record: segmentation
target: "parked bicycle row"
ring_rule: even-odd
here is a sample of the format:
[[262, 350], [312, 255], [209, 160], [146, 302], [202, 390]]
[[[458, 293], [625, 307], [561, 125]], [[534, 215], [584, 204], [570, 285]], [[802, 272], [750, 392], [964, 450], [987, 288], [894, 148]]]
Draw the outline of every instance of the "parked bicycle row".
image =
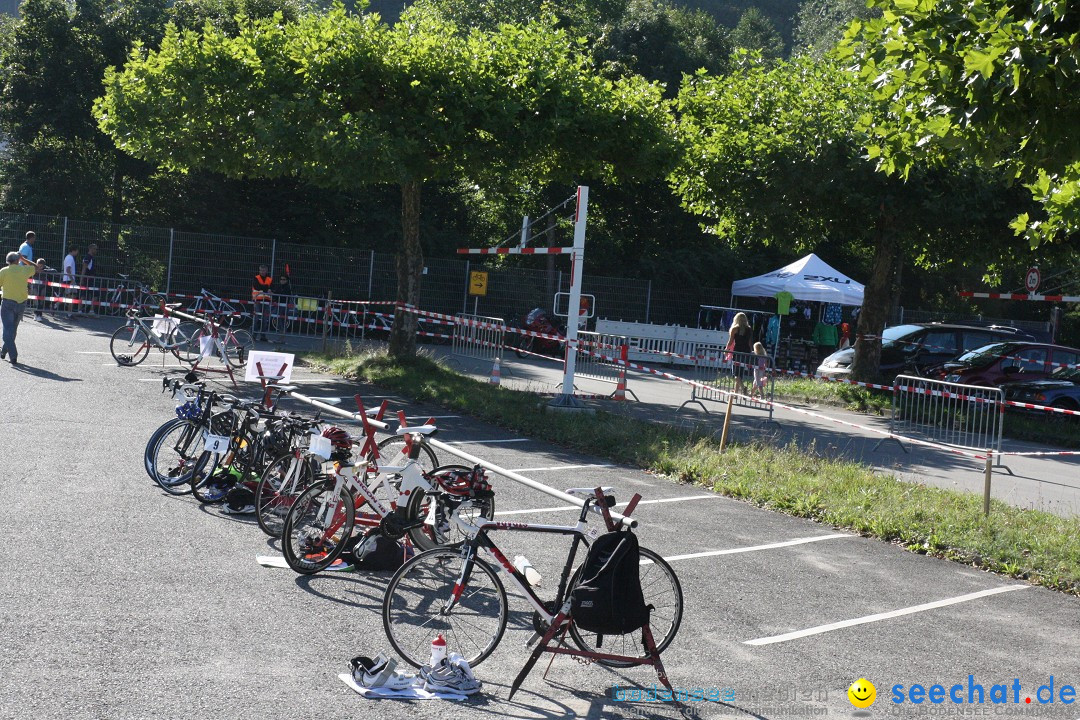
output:
[[[576, 524], [566, 526], [495, 522], [496, 494], [483, 467], [440, 462], [430, 439], [439, 431], [432, 421], [410, 426], [401, 412], [395, 431], [385, 425], [386, 405], [366, 410], [357, 395], [359, 429], [330, 424], [322, 415], [285, 412], [278, 403], [295, 389], [279, 383], [281, 377], [261, 375], [263, 397], [251, 401], [213, 389], [190, 374], [183, 379], [165, 378], [162, 387], [178, 398], [175, 415], [152, 433], [145, 450], [146, 471], [158, 486], [170, 495], [190, 495], [203, 505], [219, 505], [226, 514], [253, 514], [260, 530], [280, 541], [283, 565], [302, 575], [338, 571], [393, 570], [379, 611], [389, 644], [404, 662], [419, 670], [419, 676], [397, 670], [396, 660], [383, 654], [353, 658], [346, 681], [359, 692], [382, 697], [418, 697], [421, 692], [463, 697], [481, 689], [473, 669], [493, 653], [504, 635], [510, 613], [507, 583], [530, 605], [538, 644], [512, 686], [511, 696], [543, 652], [577, 654], [609, 667], [654, 666], [662, 682], [668, 683], [659, 656], [673, 641], [682, 619], [682, 591], [675, 573], [657, 553], [638, 547], [629, 517], [639, 498], [632, 499], [619, 522], [609, 512], [615, 501], [606, 488], [570, 488], [584, 501]], [[522, 555], [510, 562], [491, 536], [500, 530], [564, 535], [572, 540], [553, 596], [540, 598], [536, 572]], [[608, 532], [602, 534], [587, 521], [600, 517]]]

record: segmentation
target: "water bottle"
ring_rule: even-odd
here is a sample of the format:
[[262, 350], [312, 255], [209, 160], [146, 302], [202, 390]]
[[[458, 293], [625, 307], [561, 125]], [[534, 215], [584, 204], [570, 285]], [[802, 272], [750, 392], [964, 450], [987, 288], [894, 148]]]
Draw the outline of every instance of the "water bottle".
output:
[[443, 662], [446, 658], [446, 641], [440, 633], [436, 639], [431, 642], [431, 655], [429, 665], [433, 668]]
[[513, 562], [515, 568], [524, 575], [528, 583], [534, 587], [539, 587], [541, 583], [541, 574], [537, 571], [526, 557], [521, 555], [516, 555]]

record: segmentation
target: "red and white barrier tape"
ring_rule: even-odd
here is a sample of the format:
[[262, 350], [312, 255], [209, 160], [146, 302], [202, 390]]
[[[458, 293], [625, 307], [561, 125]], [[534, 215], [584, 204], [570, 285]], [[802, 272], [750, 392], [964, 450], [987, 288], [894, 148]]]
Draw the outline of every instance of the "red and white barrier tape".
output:
[[984, 293], [976, 292], [963, 291], [959, 292], [959, 297], [965, 297], [989, 299], [999, 299], [1029, 301], [1070, 302], [1080, 302], [1080, 296], [1046, 295], [1036, 295], [1009, 293]]

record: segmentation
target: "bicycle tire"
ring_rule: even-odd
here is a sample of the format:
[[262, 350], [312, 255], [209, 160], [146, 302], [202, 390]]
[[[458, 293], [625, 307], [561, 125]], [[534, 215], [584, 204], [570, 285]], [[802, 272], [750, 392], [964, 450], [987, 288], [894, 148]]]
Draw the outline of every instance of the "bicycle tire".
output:
[[[404, 450], [406, 443], [406, 437], [394, 435], [384, 439], [377, 444], [381, 464], [394, 466], [405, 465], [407, 460]], [[423, 473], [427, 474], [439, 467], [437, 455], [431, 447], [425, 443], [421, 445], [420, 455], [417, 460]]]
[[160, 312], [161, 308], [167, 301], [166, 297], [163, 293], [151, 292], [141, 295], [139, 303], [140, 310], [144, 312]]
[[[431, 640], [440, 633], [447, 642], [447, 652], [459, 652], [474, 669], [496, 649], [506, 629], [508, 614], [508, 603], [505, 589], [495, 569], [482, 558], [473, 558], [474, 565], [457, 603], [449, 614], [442, 611], [446, 601], [450, 598], [460, 578], [463, 560], [460, 551], [448, 548], [436, 548], [416, 555], [399, 568], [388, 583], [383, 602], [382, 614], [385, 633], [392, 647], [407, 662], [417, 668], [429, 661]], [[492, 626], [479, 631], [480, 640], [472, 642], [465, 637], [464, 625], [470, 631], [483, 625]], [[454, 623], [454, 617], [462, 618], [461, 622]]]
[[[435, 489], [432, 493], [417, 489], [410, 497], [405, 510], [405, 521], [409, 523], [422, 519], [426, 520], [424, 525], [412, 528], [407, 532], [414, 545], [424, 551], [440, 547], [459, 547], [467, 538], [450, 520], [451, 513], [464, 499], [439, 490], [437, 484], [432, 482]], [[494, 497], [483, 501], [474, 501], [474, 509], [478, 503], [482, 505], [469, 515], [470, 518], [483, 517], [491, 521], [494, 516]], [[461, 471], [470, 472], [472, 468], [461, 465], [445, 465], [427, 474], [429, 478], [441, 472]], [[437, 503], [434, 508], [429, 504], [432, 499]]]
[[194, 321], [183, 321], [176, 326], [169, 338], [170, 343], [174, 345], [172, 352], [182, 363], [192, 364], [198, 359], [200, 352], [200, 340], [203, 328], [202, 324]]
[[151, 435], [146, 444], [144, 451], [144, 467], [149, 478], [156, 483], [156, 480], [153, 467], [153, 452], [160, 437], [165, 432], [172, 426], [183, 422], [181, 419], [174, 417], [159, 426]]
[[[160, 436], [153, 451], [153, 478], [163, 490], [174, 495], [182, 495], [191, 492], [190, 485], [193, 477], [210, 474], [216, 464], [216, 455], [203, 450], [202, 435], [203, 425], [197, 421], [181, 420]], [[170, 439], [175, 435], [175, 440]]]
[[526, 358], [533, 349], [535, 338], [531, 336], [522, 336], [519, 342], [515, 344], [514, 351], [518, 358]]
[[[316, 573], [326, 568], [339, 558], [351, 536], [355, 521], [355, 507], [352, 495], [346, 487], [342, 487], [336, 498], [328, 497], [334, 493], [335, 482], [329, 481], [311, 486], [300, 495], [290, 509], [284, 524], [282, 534], [282, 552], [287, 563], [295, 572], [306, 575]], [[323, 527], [329, 503], [333, 503], [333, 514], [328, 527]]]
[[[314, 482], [316, 474], [308, 456], [296, 457], [294, 453], [285, 453], [273, 461], [261, 476], [255, 494], [256, 518], [259, 526], [268, 536], [280, 538], [285, 524], [285, 517], [293, 503]], [[286, 486], [286, 491], [282, 491], [282, 486]]]
[[[668, 563], [658, 554], [641, 546], [640, 552], [643, 562], [640, 568], [642, 588], [646, 604], [653, 606], [650, 616], [650, 628], [653, 632], [657, 652], [662, 653], [672, 642], [681, 624], [683, 612], [683, 594], [677, 576]], [[623, 635], [613, 636], [605, 634], [600, 652], [635, 657], [645, 657], [646, 651], [642, 644], [640, 630]], [[584, 651], [597, 652], [597, 634], [582, 630], [572, 620], [568, 631], [576, 645]], [[625, 668], [641, 664], [636, 662], [596, 659], [597, 663], [610, 667]], [[580, 566], [569, 585], [572, 589], [578, 581], [581, 571]]]
[[225, 352], [225, 359], [228, 364], [235, 369], [239, 369], [245, 365], [247, 358], [254, 347], [254, 340], [250, 333], [245, 330], [235, 330], [231, 329], [226, 332], [222, 342]]
[[149, 353], [151, 345], [149, 335], [139, 324], [123, 326], [114, 331], [110, 339], [110, 353], [119, 366], [136, 366], [145, 360]]

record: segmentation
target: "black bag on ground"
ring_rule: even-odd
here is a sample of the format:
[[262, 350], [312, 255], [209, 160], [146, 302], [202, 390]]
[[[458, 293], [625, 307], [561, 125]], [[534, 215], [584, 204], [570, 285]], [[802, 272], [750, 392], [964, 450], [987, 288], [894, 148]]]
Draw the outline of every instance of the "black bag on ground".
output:
[[404, 547], [398, 542], [384, 536], [376, 529], [367, 533], [356, 535], [347, 542], [343, 559], [351, 562], [356, 570], [379, 571], [396, 570], [404, 563], [405, 555]]
[[650, 610], [644, 601], [639, 572], [640, 555], [637, 537], [631, 532], [609, 532], [599, 537], [590, 547], [580, 574], [580, 580], [571, 593], [571, 614], [576, 625], [583, 630], [603, 635], [620, 635], [635, 631], [648, 623]]

